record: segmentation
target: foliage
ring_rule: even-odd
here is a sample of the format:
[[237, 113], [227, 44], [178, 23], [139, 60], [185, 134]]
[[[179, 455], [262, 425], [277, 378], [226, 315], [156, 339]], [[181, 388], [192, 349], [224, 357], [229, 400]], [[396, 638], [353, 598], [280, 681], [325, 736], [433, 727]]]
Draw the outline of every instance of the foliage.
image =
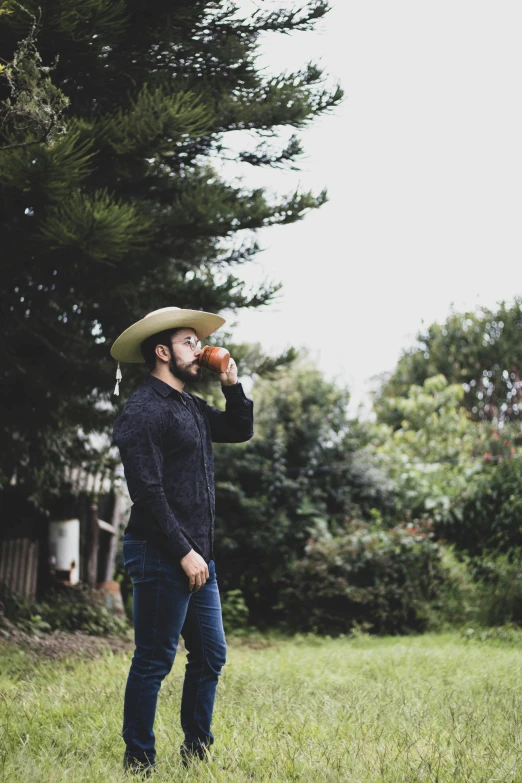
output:
[[373, 446], [384, 460], [383, 465], [396, 487], [395, 518], [412, 519], [430, 517], [434, 520], [438, 534], [473, 555], [494, 551], [507, 552], [521, 544], [519, 525], [520, 449], [520, 428], [518, 420], [521, 311], [522, 300], [515, 298], [511, 304], [500, 303], [495, 310], [482, 308], [470, 313], [452, 313], [442, 325], [433, 324], [418, 338], [419, 344], [403, 354], [391, 376], [385, 381], [375, 399], [377, 418]]
[[506, 421], [515, 420], [519, 417], [522, 391], [522, 378], [520, 369], [522, 365], [522, 298], [516, 296], [512, 302], [500, 302], [495, 309], [484, 308], [462, 313], [452, 312], [444, 323], [431, 325], [417, 336], [417, 345], [403, 353], [395, 369], [383, 383], [375, 399], [375, 406], [379, 419], [395, 427], [399, 425], [399, 411], [386, 405], [387, 399], [406, 396], [412, 384], [421, 386], [427, 378], [443, 374], [450, 384], [461, 384], [464, 390], [463, 404], [475, 420], [489, 420], [501, 425]]
[[441, 544], [441, 563], [444, 575], [438, 598], [429, 609], [429, 627], [432, 631], [458, 627], [469, 627], [470, 623], [480, 626], [484, 621], [484, 608], [487, 598], [480, 583], [474, 577], [467, 560], [452, 544]]
[[441, 561], [441, 547], [431, 539], [433, 534], [426, 525], [422, 528], [404, 525], [389, 529], [372, 529], [365, 523], [352, 521], [344, 533], [333, 536], [324, 533], [312, 536], [306, 547], [305, 554], [294, 566], [286, 581], [288, 585], [282, 596], [288, 624], [291, 628], [331, 634], [347, 633], [354, 625], [363, 626], [377, 633], [401, 633], [424, 630], [427, 624], [429, 604], [439, 597], [444, 577]]
[[[259, 306], [271, 300], [279, 285], [265, 284], [251, 291], [235, 271], [259, 251], [254, 232], [266, 226], [293, 223], [325, 202], [326, 194], [297, 191], [275, 197], [261, 188], [250, 190], [220, 174], [213, 162], [226, 157], [231, 135], [246, 129], [262, 147], [249, 157], [239, 156], [248, 166], [297, 166], [302, 149], [295, 139], [281, 151], [276, 140], [280, 131], [303, 128], [339, 103], [342, 93], [338, 87], [328, 87], [321, 69], [311, 64], [295, 72], [268, 77], [256, 61], [261, 34], [311, 30], [328, 10], [327, 3], [311, 0], [295, 10], [260, 10], [249, 17], [225, 0], [145, 4], [131, 0], [89, 0], [81, 4], [28, 0], [22, 5], [8, 1], [9, 13], [0, 14], [0, 62], [13, 63], [20, 41], [32, 36], [31, 61], [19, 61], [18, 82], [52, 67], [52, 85], [70, 102], [66, 113], [67, 131], [50, 144], [34, 144], [34, 129], [4, 125], [0, 182], [2, 269], [0, 296], [5, 317], [0, 342], [0, 487], [17, 480], [37, 506], [46, 507], [49, 480], [58, 494], [66, 465], [81, 465], [90, 471], [111, 457], [93, 444], [90, 436], [109, 435], [116, 412], [142, 377], [142, 368], [125, 365], [120, 399], [112, 396], [115, 367], [108, 350], [118, 334], [149, 311], [169, 304], [217, 312]], [[0, 101], [12, 100], [8, 80], [0, 78]], [[38, 23], [37, 53], [34, 47], [34, 18]]]
[[129, 630], [129, 624], [108, 611], [104, 597], [82, 584], [65, 588], [57, 587], [48, 591], [43, 600], [39, 602], [16, 595], [0, 584], [0, 599], [6, 618], [26, 632], [33, 634], [55, 630], [70, 631], [81, 630], [93, 635], [126, 635]]
[[38, 26], [36, 17], [32, 16], [22, 5], [12, 0], [0, 3], [0, 16], [18, 11], [26, 12], [31, 20], [31, 26], [27, 35], [20, 43], [10, 62], [0, 64], [0, 79], [6, 82], [11, 96], [0, 101], [0, 135], [10, 140], [6, 145], [0, 145], [0, 150], [11, 149], [41, 143], [51, 146], [67, 131], [63, 115], [70, 102], [63, 92], [53, 83], [49, 75], [53, 68], [43, 66], [41, 57], [36, 45]]
[[467, 489], [474, 476], [492, 461], [511, 456], [516, 448], [517, 428], [506, 424], [501, 432], [490, 422], [474, 422], [463, 405], [464, 391], [461, 385], [448, 383], [443, 375], [425, 379], [423, 386], [411, 385], [405, 397], [389, 397], [382, 401], [384, 413], [397, 420], [398, 426], [394, 429], [388, 425], [375, 425], [373, 447], [381, 458], [383, 467], [395, 486], [395, 500], [394, 519], [412, 519], [429, 516], [436, 522], [440, 530], [447, 531], [446, 521], [458, 499]]
[[[501, 427], [487, 421], [474, 421], [463, 405], [464, 393], [462, 386], [448, 383], [443, 376], [425, 379], [423, 386], [411, 386], [406, 397], [385, 398], [382, 410], [401, 423], [395, 430], [381, 425], [377, 428], [382, 441], [377, 448], [396, 487], [396, 515], [412, 519], [432, 517], [438, 537], [453, 543], [462, 561], [462, 551], [474, 556], [468, 567], [466, 557], [460, 567], [454, 560], [447, 574], [443, 610], [438, 620], [462, 622], [468, 619], [483, 625], [495, 625], [522, 619], [522, 600], [514, 552], [522, 546], [520, 489], [522, 476], [522, 466], [517, 449], [518, 425], [507, 422]], [[513, 562], [494, 556], [506, 552]]]
[[520, 621], [520, 593], [517, 569], [518, 553], [522, 544], [520, 521], [520, 426], [518, 422], [520, 319], [521, 300], [516, 299], [512, 305], [501, 303], [495, 311], [479, 310], [474, 313], [452, 314], [442, 326], [435, 324], [420, 338], [421, 344], [403, 355], [395, 370], [376, 396], [375, 407], [377, 418], [370, 447], [382, 460], [381, 465], [395, 486], [395, 507], [389, 520], [433, 520], [437, 536], [453, 545], [443, 553], [446, 576], [439, 609], [432, 615], [431, 624], [450, 622], [489, 625]]
[[245, 630], [248, 622], [249, 612], [247, 607], [241, 590], [236, 589], [228, 591], [221, 596], [221, 601], [223, 622], [226, 634], [236, 631]]
[[479, 589], [480, 598], [477, 621], [482, 627], [493, 626], [502, 626], [508, 624], [516, 624], [522, 627], [522, 548], [513, 547], [508, 554], [495, 552], [484, 552], [477, 556], [471, 557], [465, 554], [461, 556]]
[[282, 580], [293, 562], [302, 556], [311, 531], [319, 526], [332, 530], [342, 527], [346, 515], [355, 510], [369, 515], [371, 508], [385, 505], [387, 498], [387, 482], [363, 447], [364, 439], [359, 428], [353, 427], [346, 414], [347, 392], [328, 381], [305, 357], [301, 357], [270, 380], [258, 380], [253, 389], [256, 423], [254, 439], [240, 447], [216, 446], [216, 556], [220, 564], [220, 582], [224, 590], [241, 589], [255, 624], [274, 624], [283, 611], [280, 596]]
[[439, 526], [441, 534], [472, 555], [478, 555], [488, 552], [510, 553], [512, 549], [522, 548], [522, 496], [520, 490], [522, 479], [522, 461], [518, 453], [513, 459], [502, 459], [486, 465], [482, 470], [474, 475], [454, 499], [451, 507]]

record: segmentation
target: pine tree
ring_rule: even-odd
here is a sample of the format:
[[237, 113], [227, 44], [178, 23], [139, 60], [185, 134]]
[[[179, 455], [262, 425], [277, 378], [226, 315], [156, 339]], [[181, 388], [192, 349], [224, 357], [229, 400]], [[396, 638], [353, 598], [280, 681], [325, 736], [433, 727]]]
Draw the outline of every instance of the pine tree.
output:
[[[328, 10], [326, 1], [312, 0], [295, 9], [265, 12], [243, 19], [232, 2], [201, 0], [147, 3], [142, 0], [42, 0], [19, 3], [8, 0], [0, 6], [0, 63], [12, 64], [23, 43], [34, 29], [33, 80], [45, 109], [45, 90], [53, 88], [56, 101], [62, 95], [69, 108], [57, 103], [64, 132], [42, 137], [36, 124], [18, 122], [12, 109], [28, 98], [0, 72], [0, 213], [2, 328], [0, 340], [0, 432], [0, 486], [17, 477], [36, 498], [60, 486], [62, 465], [100, 455], [88, 448], [89, 432], [108, 432], [114, 417], [114, 364], [109, 354], [110, 344], [124, 328], [150, 311], [171, 304], [216, 312], [259, 306], [270, 301], [278, 286], [263, 285], [252, 294], [241, 281], [240, 268], [259, 251], [254, 232], [261, 227], [294, 222], [325, 202], [325, 193], [295, 192], [274, 201], [261, 189], [252, 190], [226, 181], [212, 166], [212, 158], [225, 152], [226, 132], [247, 129], [260, 137], [259, 147], [238, 157], [253, 166], [296, 166], [302, 149], [295, 135], [283, 149], [277, 149], [277, 131], [286, 127], [299, 129], [340, 103], [341, 88], [326, 89], [322, 71], [311, 63], [298, 72], [268, 78], [255, 63], [261, 33], [311, 30]], [[116, 405], [121, 405], [143, 370], [126, 366], [126, 384]]]

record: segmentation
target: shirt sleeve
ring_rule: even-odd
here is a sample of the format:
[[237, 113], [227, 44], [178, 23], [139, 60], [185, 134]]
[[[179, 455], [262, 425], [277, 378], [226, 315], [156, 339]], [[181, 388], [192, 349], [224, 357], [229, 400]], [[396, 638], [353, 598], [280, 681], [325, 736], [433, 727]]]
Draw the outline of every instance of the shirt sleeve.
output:
[[182, 559], [192, 548], [167, 500], [163, 486], [163, 456], [165, 425], [160, 411], [154, 408], [150, 409], [141, 407], [123, 412], [115, 425], [114, 432], [114, 441], [119, 449], [131, 499], [136, 504], [150, 512], [158, 526], [167, 536], [169, 549], [176, 558]]
[[198, 398], [202, 411], [207, 418], [210, 426], [212, 441], [220, 443], [236, 443], [248, 441], [253, 435], [253, 401], [246, 397], [242, 386], [239, 382], [231, 386], [222, 386], [222, 390], [226, 400], [226, 407], [224, 411], [209, 405], [202, 399]]

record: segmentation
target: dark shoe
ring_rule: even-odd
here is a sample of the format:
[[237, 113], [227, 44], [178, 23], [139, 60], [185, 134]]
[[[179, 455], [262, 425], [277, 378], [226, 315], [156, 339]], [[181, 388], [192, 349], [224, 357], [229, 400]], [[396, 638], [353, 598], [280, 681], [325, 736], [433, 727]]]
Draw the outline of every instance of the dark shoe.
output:
[[187, 767], [196, 760], [210, 762], [214, 761], [214, 759], [210, 752], [208, 747], [203, 745], [197, 745], [190, 746], [184, 743], [180, 748], [180, 753], [183, 766]]
[[151, 777], [156, 772], [155, 765], [137, 759], [125, 757], [123, 764], [124, 770], [134, 775], [138, 775], [145, 779]]

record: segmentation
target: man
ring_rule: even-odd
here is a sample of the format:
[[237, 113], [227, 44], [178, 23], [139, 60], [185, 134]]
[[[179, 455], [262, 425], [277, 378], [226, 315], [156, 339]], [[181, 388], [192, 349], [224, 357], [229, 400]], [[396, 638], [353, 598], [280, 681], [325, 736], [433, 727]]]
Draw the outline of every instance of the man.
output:
[[237, 380], [237, 368], [233, 359], [219, 378], [226, 401], [225, 412], [210, 406], [202, 399], [184, 391], [184, 384], [200, 378], [200, 339], [205, 339], [225, 322], [213, 314], [170, 307], [154, 311], [127, 329], [114, 343], [110, 354], [120, 361], [147, 362], [150, 372], [141, 386], [132, 394], [114, 425], [114, 442], [119, 448], [130, 495], [133, 502], [123, 544], [124, 564], [133, 584], [133, 614], [136, 645], [125, 690], [123, 736], [126, 746], [123, 765], [128, 771], [150, 774], [155, 766], [155, 740], [153, 728], [158, 693], [164, 677], [170, 672], [181, 633], [188, 653], [181, 705], [181, 723], [185, 738], [180, 750], [184, 764], [194, 758], [205, 759], [214, 740], [210, 727], [218, 678], [225, 661], [226, 648], [214, 561], [214, 527], [215, 505], [212, 442], [244, 442], [253, 436], [253, 405]]

